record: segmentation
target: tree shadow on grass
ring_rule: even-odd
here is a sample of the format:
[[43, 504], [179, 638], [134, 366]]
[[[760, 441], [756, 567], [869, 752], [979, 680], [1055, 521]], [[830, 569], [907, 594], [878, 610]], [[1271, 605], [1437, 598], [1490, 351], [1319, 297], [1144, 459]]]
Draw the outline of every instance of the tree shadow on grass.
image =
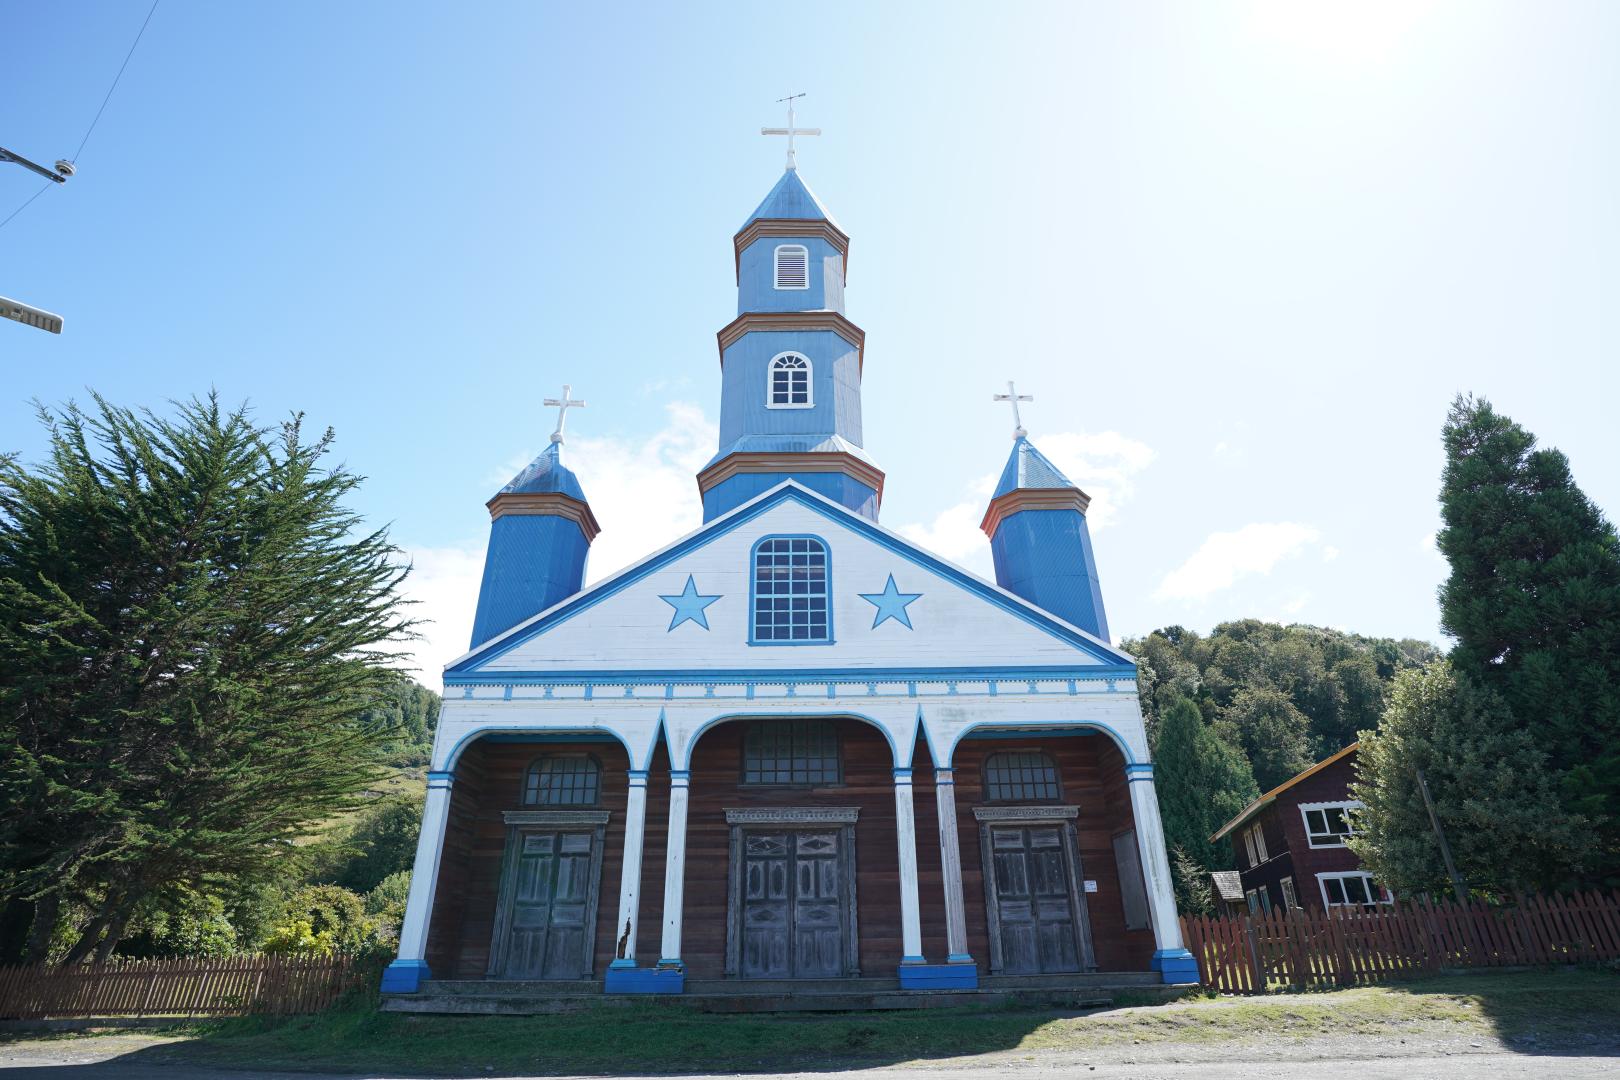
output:
[[1496, 1038], [1512, 1051], [1532, 1055], [1567, 1056], [1620, 1055], [1620, 970], [1612, 966], [1548, 971], [1463, 971], [1386, 985], [1387, 991], [1443, 1002], [1445, 1006], [1475, 1009]]

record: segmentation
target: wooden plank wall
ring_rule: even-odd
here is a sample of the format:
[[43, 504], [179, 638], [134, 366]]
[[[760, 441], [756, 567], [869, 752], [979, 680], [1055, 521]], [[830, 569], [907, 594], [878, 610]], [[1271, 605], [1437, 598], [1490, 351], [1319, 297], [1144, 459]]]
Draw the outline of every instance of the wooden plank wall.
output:
[[[729, 807], [857, 806], [856, 847], [860, 961], [863, 974], [892, 977], [902, 957], [891, 749], [880, 732], [858, 720], [835, 719], [844, 758], [844, 784], [810, 789], [746, 789], [739, 784], [745, 720], [721, 724], [705, 733], [693, 755], [688, 822], [683, 954], [692, 978], [723, 978], [726, 929], [729, 835], [724, 812]], [[617, 743], [527, 744], [481, 742], [467, 749], [457, 770], [427, 958], [436, 978], [485, 978], [505, 833], [501, 811], [518, 808], [522, 772], [540, 752], [592, 752], [603, 764], [601, 807], [610, 811], [603, 854], [594, 974], [599, 978], [613, 958], [622, 861], [628, 761]], [[1112, 836], [1133, 827], [1122, 756], [1103, 735], [1016, 739], [968, 739], [956, 751], [956, 794], [970, 951], [986, 972], [989, 958], [978, 827], [972, 808], [983, 804], [983, 765], [985, 756], [1000, 749], [1039, 749], [1051, 754], [1059, 765], [1064, 801], [1081, 806], [1077, 829], [1084, 876], [1098, 883], [1098, 892], [1087, 896], [1097, 963], [1104, 971], [1140, 971], [1149, 968], [1154, 945], [1150, 930], [1126, 931]], [[921, 741], [912, 750], [919, 897], [925, 957], [939, 963], [947, 956], [937, 807], [931, 759]], [[638, 964], [650, 967], [660, 956], [670, 780], [667, 751], [660, 745], [651, 764], [642, 870]]]

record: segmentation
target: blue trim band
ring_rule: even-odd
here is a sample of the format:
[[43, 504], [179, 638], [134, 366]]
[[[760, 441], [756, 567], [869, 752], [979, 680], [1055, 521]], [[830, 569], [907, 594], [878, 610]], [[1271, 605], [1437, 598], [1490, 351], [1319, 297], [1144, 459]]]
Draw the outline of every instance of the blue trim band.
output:
[[1104, 681], [1110, 678], [1134, 678], [1138, 672], [1134, 665], [1052, 666], [919, 667], [895, 668], [687, 669], [586, 670], [563, 673], [478, 673], [446, 672], [443, 681], [446, 686], [494, 686], [517, 685], [622, 686], [628, 682], [661, 688], [670, 683], [703, 685], [719, 683], [758, 684], [833, 682], [863, 686], [874, 682], [939, 681], [952, 682], [971, 681], [1088, 680]]
[[396, 959], [384, 970], [381, 981], [381, 992], [385, 994], [399, 994], [418, 993], [422, 982], [432, 978], [428, 964], [423, 960], [406, 960]]
[[454, 777], [453, 772], [432, 770], [428, 772], [426, 777], [428, 781], [453, 781]]

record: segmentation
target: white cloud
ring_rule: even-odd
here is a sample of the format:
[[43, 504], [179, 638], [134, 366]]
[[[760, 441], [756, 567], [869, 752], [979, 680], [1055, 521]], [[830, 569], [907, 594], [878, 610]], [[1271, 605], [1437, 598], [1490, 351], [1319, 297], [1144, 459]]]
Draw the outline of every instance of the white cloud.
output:
[[1320, 537], [1318, 530], [1308, 525], [1282, 522], [1278, 523], [1251, 523], [1236, 531], [1212, 533], [1188, 560], [1164, 578], [1155, 594], [1158, 599], [1197, 600], [1231, 586], [1241, 577], [1269, 574], [1278, 562], [1297, 555]]
[[[1086, 517], [1093, 532], [1108, 527], [1115, 519], [1118, 509], [1133, 495], [1134, 477], [1152, 462], [1156, 453], [1147, 445], [1114, 431], [1094, 433], [1059, 432], [1040, 436], [1037, 447], [1071, 480], [1092, 498]], [[968, 487], [968, 497], [938, 513], [931, 522], [900, 525], [895, 531], [927, 549], [988, 578], [992, 573], [989, 543], [978, 527], [1000, 472], [986, 475]]]
[[1296, 595], [1284, 604], [1284, 611], [1290, 615], [1295, 615], [1304, 609], [1314, 595], [1307, 590]]
[[[568, 440], [565, 459], [578, 475], [602, 530], [591, 547], [587, 578], [590, 583], [601, 579], [700, 526], [703, 514], [694, 474], [712, 457], [718, 437], [717, 427], [696, 405], [671, 402], [666, 425], [644, 441], [629, 441], [608, 437], [573, 437]], [[467, 651], [483, 568], [486, 538], [460, 545], [405, 548], [414, 567], [402, 591], [415, 603], [410, 616], [422, 621], [422, 640], [410, 645], [416, 677], [436, 686], [442, 665]], [[504, 484], [533, 459], [534, 452], [513, 457], [489, 483]]]
[[1322, 562], [1331, 562], [1337, 559], [1341, 553], [1340, 549], [1332, 545], [1328, 545], [1322, 549]]

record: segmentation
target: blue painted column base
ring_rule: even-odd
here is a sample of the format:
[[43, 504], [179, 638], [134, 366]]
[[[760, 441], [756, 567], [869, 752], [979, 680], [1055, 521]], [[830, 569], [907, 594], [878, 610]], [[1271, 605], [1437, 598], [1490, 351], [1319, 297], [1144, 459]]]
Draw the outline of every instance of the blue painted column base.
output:
[[431, 973], [426, 962], [422, 960], [396, 960], [384, 970], [381, 982], [381, 992], [387, 994], [405, 994], [419, 992], [421, 982], [431, 978]]
[[603, 990], [607, 994], [651, 994], [678, 995], [684, 992], [684, 968], [667, 967], [639, 968], [630, 963], [622, 965], [617, 961], [607, 969]]
[[978, 988], [977, 965], [970, 962], [954, 962], [945, 964], [904, 963], [898, 968], [901, 988], [905, 990], [970, 990]]
[[1161, 973], [1162, 981], [1166, 984], [1195, 984], [1201, 981], [1197, 961], [1189, 951], [1184, 949], [1160, 950], [1153, 955], [1152, 968]]

